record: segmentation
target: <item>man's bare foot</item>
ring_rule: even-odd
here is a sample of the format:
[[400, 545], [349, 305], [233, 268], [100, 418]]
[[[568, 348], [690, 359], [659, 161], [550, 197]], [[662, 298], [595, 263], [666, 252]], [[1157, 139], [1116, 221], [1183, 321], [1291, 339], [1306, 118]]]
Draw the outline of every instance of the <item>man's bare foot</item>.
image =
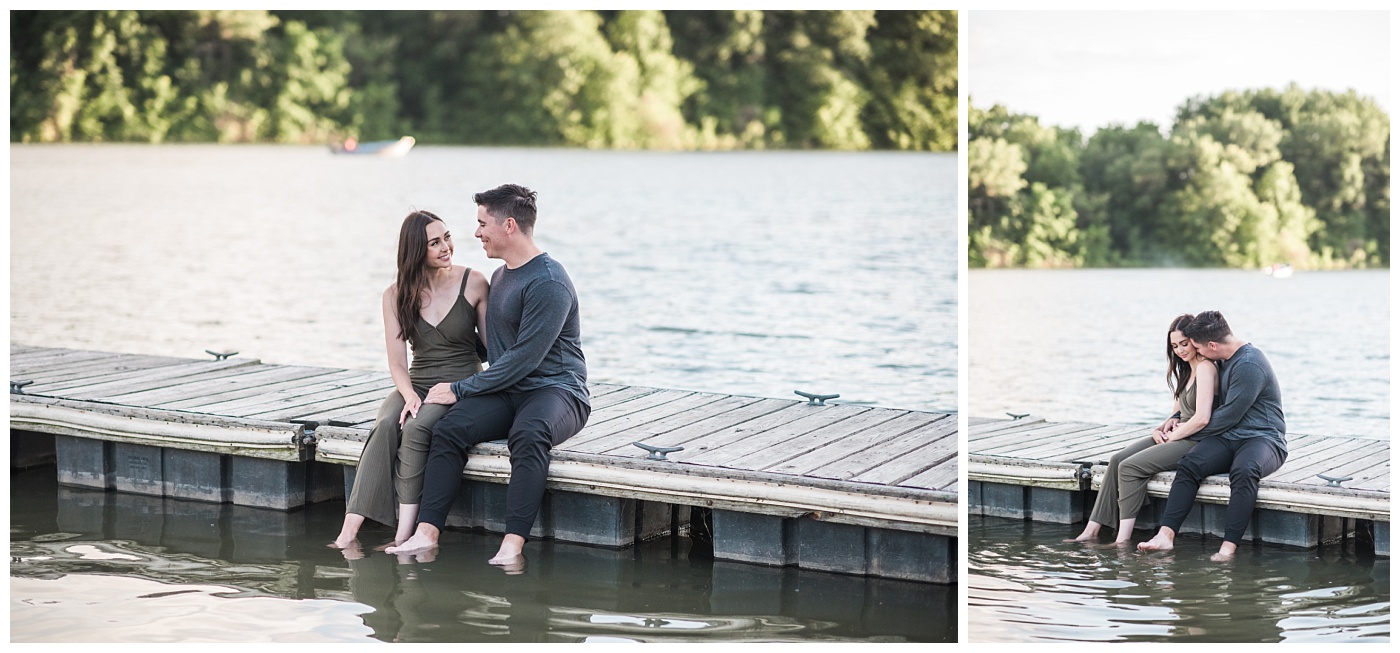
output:
[[523, 573], [526, 565], [526, 558], [522, 555], [516, 555], [513, 559], [507, 560], [501, 560], [498, 558], [491, 559], [488, 563], [503, 570], [506, 575], [518, 575]]
[[1237, 547], [1234, 543], [1228, 542], [1222, 542], [1220, 550], [1211, 556], [1210, 560], [1214, 562], [1226, 562], [1234, 559]]
[[440, 551], [439, 547], [435, 547], [416, 553], [399, 553], [395, 554], [400, 565], [410, 565], [416, 563], [429, 563], [434, 561], [438, 552]]
[[427, 523], [420, 523], [414, 535], [400, 545], [386, 547], [385, 552], [393, 554], [414, 554], [429, 550], [437, 547], [440, 533], [436, 527]]
[[488, 564], [503, 566], [519, 563], [523, 563], [523, 557], [522, 553], [525, 539], [519, 535], [509, 534], [504, 537], [501, 545], [497, 552], [488, 562]]
[[1139, 543], [1137, 547], [1139, 551], [1169, 551], [1173, 549], [1174, 543], [1174, 534], [1168, 528], [1162, 528], [1153, 538], [1147, 541]]

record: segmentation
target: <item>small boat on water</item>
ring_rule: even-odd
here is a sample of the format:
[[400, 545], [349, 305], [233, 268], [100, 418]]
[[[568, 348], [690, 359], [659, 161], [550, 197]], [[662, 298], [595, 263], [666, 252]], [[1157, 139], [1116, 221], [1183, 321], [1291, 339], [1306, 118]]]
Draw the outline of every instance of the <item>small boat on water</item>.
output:
[[1293, 273], [1293, 269], [1291, 265], [1287, 263], [1280, 263], [1266, 266], [1262, 269], [1264, 273], [1275, 278], [1286, 278], [1291, 277]]
[[335, 144], [330, 147], [335, 154], [368, 155], [393, 158], [405, 156], [415, 145], [415, 139], [410, 136], [405, 136], [397, 140], [378, 141], [359, 143], [352, 137], [339, 144]]

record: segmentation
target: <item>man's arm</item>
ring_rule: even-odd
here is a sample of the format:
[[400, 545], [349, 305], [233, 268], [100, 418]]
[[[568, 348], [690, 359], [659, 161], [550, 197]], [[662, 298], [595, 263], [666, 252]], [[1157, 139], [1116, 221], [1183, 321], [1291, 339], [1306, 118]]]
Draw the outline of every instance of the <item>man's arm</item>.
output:
[[1264, 389], [1267, 377], [1262, 368], [1253, 362], [1243, 362], [1231, 370], [1229, 384], [1225, 391], [1226, 400], [1212, 412], [1209, 423], [1194, 435], [1200, 437], [1216, 436], [1231, 429], [1239, 423]]
[[[562, 283], [552, 280], [542, 280], [529, 286], [525, 291], [519, 336], [515, 345], [493, 357], [488, 368], [468, 378], [451, 384], [452, 393], [458, 398], [501, 391], [513, 386], [539, 366], [561, 333], [572, 304], [573, 297]], [[501, 343], [492, 343], [493, 349]]]

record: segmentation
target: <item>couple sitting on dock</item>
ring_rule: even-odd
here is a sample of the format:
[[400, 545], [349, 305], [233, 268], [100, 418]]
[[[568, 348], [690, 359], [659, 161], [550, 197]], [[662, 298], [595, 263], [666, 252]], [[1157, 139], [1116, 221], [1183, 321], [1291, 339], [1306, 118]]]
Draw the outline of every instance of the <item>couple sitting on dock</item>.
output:
[[1225, 517], [1224, 541], [1212, 560], [1221, 561], [1232, 558], [1252, 517], [1261, 479], [1278, 470], [1286, 460], [1287, 450], [1280, 386], [1268, 360], [1257, 348], [1235, 336], [1219, 311], [1209, 311], [1193, 316], [1187, 313], [1175, 319], [1169, 328], [1167, 356], [1169, 361], [1168, 380], [1175, 394], [1175, 412], [1148, 436], [1112, 456], [1086, 529], [1073, 541], [1093, 541], [1103, 526], [1117, 523], [1116, 545], [1128, 544], [1138, 513], [1146, 501], [1147, 483], [1156, 473], [1177, 469], [1157, 535], [1137, 546], [1142, 551], [1172, 550], [1175, 536], [1192, 508], [1200, 483], [1210, 475], [1229, 472], [1231, 491]]
[[[511, 183], [473, 196], [478, 207], [476, 235], [488, 256], [505, 261], [488, 283], [483, 273], [452, 264], [453, 242], [442, 219], [426, 211], [414, 211], [404, 220], [399, 235], [396, 282], [382, 294], [388, 363], [395, 388], [383, 403], [360, 460], [341, 532], [331, 547], [357, 550], [357, 533], [366, 518], [397, 527], [393, 542], [384, 551], [412, 555], [434, 549], [460, 487], [468, 449], [479, 443], [506, 438], [510, 455], [511, 472], [506, 497], [506, 536], [490, 563], [510, 568], [523, 564], [522, 550], [537, 515], [545, 490], [550, 448], [582, 430], [590, 412], [576, 291], [562, 266], [534, 244], [533, 231], [537, 211], [534, 191]], [[490, 366], [482, 371], [480, 353], [486, 351]], [[409, 345], [413, 354], [411, 368], [407, 359]]]

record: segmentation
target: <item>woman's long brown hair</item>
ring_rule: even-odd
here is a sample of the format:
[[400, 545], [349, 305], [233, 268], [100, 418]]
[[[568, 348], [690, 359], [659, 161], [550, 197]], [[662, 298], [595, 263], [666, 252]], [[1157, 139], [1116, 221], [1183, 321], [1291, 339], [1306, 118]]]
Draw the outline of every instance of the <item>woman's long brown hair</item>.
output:
[[426, 226], [433, 221], [443, 221], [439, 217], [429, 211], [414, 211], [407, 216], [401, 226], [397, 256], [397, 278], [396, 315], [401, 329], [400, 338], [409, 343], [415, 341], [423, 294], [428, 290], [428, 278], [426, 262], [427, 246]]
[[1166, 351], [1169, 363], [1167, 374], [1168, 383], [1173, 392], [1173, 397], [1179, 399], [1191, 374], [1191, 365], [1174, 354], [1171, 334], [1176, 331], [1180, 331], [1194, 319], [1193, 314], [1182, 314], [1173, 320], [1168, 330]]

